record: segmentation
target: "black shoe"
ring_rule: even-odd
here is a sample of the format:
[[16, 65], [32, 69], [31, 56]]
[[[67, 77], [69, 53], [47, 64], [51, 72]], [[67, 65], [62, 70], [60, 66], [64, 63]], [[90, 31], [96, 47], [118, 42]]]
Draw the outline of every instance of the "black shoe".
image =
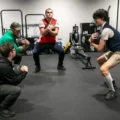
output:
[[117, 97], [116, 92], [115, 92], [111, 90], [110, 90], [107, 95], [106, 94], [105, 100], [113, 100]]
[[66, 70], [66, 68], [62, 65], [60, 66], [59, 64], [57, 67], [58, 70]]
[[[99, 86], [106, 87], [108, 88], [108, 84], [105, 82], [103, 83]], [[113, 85], [116, 90], [116, 84], [114, 79], [113, 84]]]
[[15, 116], [15, 112], [14, 112], [10, 109], [4, 109], [0, 108], [0, 116], [7, 117], [11, 117]]
[[36, 66], [35, 69], [35, 73], [38, 73], [41, 69], [41, 67], [40, 66]]
[[114, 79], [113, 84], [114, 88], [116, 88], [117, 87]]

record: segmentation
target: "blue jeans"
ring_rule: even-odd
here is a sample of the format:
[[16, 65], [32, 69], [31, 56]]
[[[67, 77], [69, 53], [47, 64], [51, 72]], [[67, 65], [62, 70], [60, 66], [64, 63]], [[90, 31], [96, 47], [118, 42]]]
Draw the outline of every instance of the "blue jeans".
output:
[[35, 64], [35, 65], [39, 67], [40, 65], [40, 61], [39, 57], [40, 53], [44, 51], [46, 49], [50, 49], [58, 53], [59, 55], [58, 65], [61, 66], [63, 65], [64, 58], [65, 56], [65, 52], [62, 46], [60, 45], [57, 44], [59, 43], [36, 43], [36, 44], [33, 51], [33, 57]]

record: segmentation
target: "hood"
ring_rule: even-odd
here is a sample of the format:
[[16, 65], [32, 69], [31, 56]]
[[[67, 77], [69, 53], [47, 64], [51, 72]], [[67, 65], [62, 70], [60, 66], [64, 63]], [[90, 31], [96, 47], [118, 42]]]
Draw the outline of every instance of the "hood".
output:
[[18, 38], [18, 37], [14, 35], [11, 29], [10, 29], [6, 31], [6, 34], [8, 34], [15, 38], [15, 39]]
[[11, 30], [7, 30], [6, 33], [13, 35], [12, 31]]
[[16, 39], [17, 37], [14, 35], [13, 34], [12, 29], [11, 31], [10, 29], [6, 31], [6, 34], [8, 34]]
[[8, 59], [4, 57], [0, 54], [0, 63], [3, 63], [8, 62]]

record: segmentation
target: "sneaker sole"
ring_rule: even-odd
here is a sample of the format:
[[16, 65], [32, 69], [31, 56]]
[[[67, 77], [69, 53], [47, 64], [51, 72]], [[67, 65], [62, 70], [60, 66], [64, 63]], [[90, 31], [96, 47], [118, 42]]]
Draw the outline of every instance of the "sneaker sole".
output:
[[108, 99], [105, 98], [106, 102], [107, 101], [115, 100], [117, 97], [116, 95], [114, 98]]
[[0, 116], [7, 118], [10, 117], [14, 117], [15, 115], [16, 114], [12, 115], [4, 115], [0, 113]]

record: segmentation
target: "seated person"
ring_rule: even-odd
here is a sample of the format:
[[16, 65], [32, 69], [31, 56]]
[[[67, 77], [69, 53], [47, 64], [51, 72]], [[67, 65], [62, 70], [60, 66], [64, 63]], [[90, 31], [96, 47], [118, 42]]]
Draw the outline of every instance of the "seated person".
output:
[[12, 60], [16, 55], [16, 51], [13, 45], [14, 44], [9, 43], [5, 43], [0, 46], [0, 54], [1, 52], [0, 57], [0, 115], [4, 117], [11, 117], [15, 115], [15, 113], [10, 110], [10, 108], [15, 102], [18, 98], [20, 96], [21, 90], [17, 85], [21, 83], [21, 82], [26, 76], [28, 72], [28, 67], [26, 66], [21, 66], [19, 71], [21, 72], [18, 74], [16, 74], [16, 70], [15, 72], [12, 65]]
[[65, 54], [64, 50], [60, 44], [59, 46], [56, 42], [56, 37], [58, 34], [59, 29], [59, 25], [57, 21], [58, 20], [53, 19], [53, 10], [49, 8], [45, 11], [46, 17], [46, 18], [41, 20], [40, 22], [40, 26], [39, 27], [41, 35], [42, 35], [39, 42], [37, 43], [36, 44], [33, 51], [33, 56], [36, 67], [35, 69], [35, 73], [39, 72], [41, 69], [39, 58], [39, 54], [45, 50], [46, 49], [50, 49], [54, 51], [58, 52], [59, 56], [58, 69], [59, 70], [65, 70], [67, 69], [63, 66], [63, 62], [64, 60]]
[[22, 44], [22, 46], [19, 46], [16, 40], [19, 36], [21, 28], [19, 23], [13, 22], [10, 27], [10, 30], [7, 30], [5, 34], [4, 34], [0, 40], [0, 45], [4, 43], [9, 42], [13, 44], [15, 49], [17, 53], [16, 57], [14, 59], [14, 64], [20, 64], [22, 58], [20, 54], [19, 56], [19, 53], [26, 49], [29, 45], [30, 43], [29, 44], [28, 40], [24, 39], [20, 41]]

